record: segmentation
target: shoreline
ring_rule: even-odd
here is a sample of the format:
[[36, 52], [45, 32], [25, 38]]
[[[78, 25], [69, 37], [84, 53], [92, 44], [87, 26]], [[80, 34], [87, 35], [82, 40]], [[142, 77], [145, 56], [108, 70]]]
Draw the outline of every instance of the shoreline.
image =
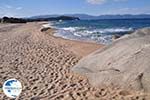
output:
[[[64, 23], [54, 22], [48, 22], [42, 26], [46, 28], [50, 27], [56, 29], [56, 31], [54, 35], [54, 36], [64, 38], [62, 39], [66, 39], [76, 41], [92, 43], [107, 45], [111, 44], [112, 42], [121, 37], [127, 34], [133, 33], [133, 32], [137, 30], [132, 27], [127, 27], [129, 26], [123, 27], [119, 26], [117, 27], [115, 26], [102, 28], [98, 27], [97, 28], [93, 26], [92, 28], [92, 26], [88, 28], [89, 27], [85, 25], [81, 25], [83, 24], [82, 20], [80, 23], [76, 22], [80, 25], [78, 25], [68, 22], [63, 21], [65, 22]], [[70, 26], [67, 25], [72, 25]]]
[[[57, 29], [55, 29], [52, 27], [51, 26], [48, 21], [46, 24], [46, 22], [43, 22], [42, 26], [41, 24], [41, 30], [45, 28], [47, 29], [44, 31], [43, 32], [47, 34], [48, 34], [54, 38], [58, 39], [61, 43], [62, 41], [62, 44], [68, 44], [72, 47], [70, 48], [72, 52], [73, 51], [75, 54], [79, 55], [77, 54], [78, 52], [81, 57], [82, 57], [87, 55], [93, 52], [99, 48], [101, 48], [105, 46], [104, 44], [97, 43], [93, 41], [94, 42], [90, 41], [83, 41], [75, 40], [67, 39], [60, 37], [55, 36], [53, 35]], [[44, 25], [46, 26], [43, 26]]]
[[[124, 90], [117, 87], [106, 87], [102, 86], [98, 87], [93, 87], [89, 82], [86, 77], [81, 76], [74, 73], [71, 70], [72, 67], [75, 66], [82, 57], [86, 56], [92, 52], [103, 47], [103, 45], [96, 44], [62, 39], [63, 38], [57, 38], [47, 33], [41, 32], [41, 26], [43, 22], [31, 22], [33, 23], [21, 24], [16, 24], [2, 28], [0, 23], [0, 54], [1, 52], [0, 59], [0, 66], [1, 70], [0, 71], [1, 76], [0, 79], [0, 88], [2, 85], [6, 80], [12, 78], [18, 79], [22, 83], [23, 89], [21, 95], [17, 98], [23, 100], [21, 99], [56, 100], [75, 100], [73, 99], [79, 100], [83, 99], [84, 100], [96, 100], [103, 99], [105, 100], [110, 99], [114, 99], [120, 100], [121, 97], [125, 100], [128, 100], [132, 98], [136, 98], [138, 94], [141, 99], [144, 95], [139, 94], [135, 91], [129, 90]], [[2, 92], [0, 95], [0, 99], [9, 99]]]
[[[42, 26], [43, 28], [41, 29], [46, 29], [45, 32], [48, 33], [49, 32], [50, 34], [52, 29], [54, 31], [52, 35], [53, 37], [62, 39], [67, 40], [78, 42], [85, 43], [87, 43], [92, 44], [90, 43], [94, 44], [105, 45], [107, 44], [97, 43], [96, 41], [88, 40], [80, 40], [74, 39], [64, 38], [60, 36], [56, 36], [54, 35], [58, 32], [55, 31], [60, 30], [55, 28], [51, 25], [53, 25], [52, 22], [44, 22]], [[43, 30], [43, 32], [44, 32], [44, 31]]]
[[[34, 23], [18, 24], [8, 24], [8, 26], [4, 28], [3, 25], [0, 25], [0, 51], [2, 56], [0, 56], [0, 69], [1, 67], [0, 74], [1, 74], [0, 81], [0, 88], [6, 80], [13, 78], [18, 79], [22, 84], [23, 88], [22, 92], [18, 99], [45, 99], [43, 100], [52, 99], [63, 99], [68, 100], [72, 99], [72, 94], [76, 98], [81, 99], [90, 98], [88, 99], [97, 98], [92, 93], [93, 93], [99, 90], [91, 87], [86, 78], [72, 73], [70, 69], [83, 57], [96, 50], [102, 46], [84, 43], [57, 38], [41, 31], [41, 26], [43, 22], [32, 22]], [[8, 99], [4, 93], [0, 93], [0, 99]], [[75, 95], [78, 93], [80, 95]], [[85, 94], [85, 96], [81, 95]]]

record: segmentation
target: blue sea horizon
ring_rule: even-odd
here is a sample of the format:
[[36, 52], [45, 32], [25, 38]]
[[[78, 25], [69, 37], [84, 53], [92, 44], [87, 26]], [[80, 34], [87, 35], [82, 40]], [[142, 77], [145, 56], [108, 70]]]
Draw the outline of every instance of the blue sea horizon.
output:
[[67, 39], [83, 41], [93, 41], [97, 43], [108, 44], [112, 42], [113, 38], [114, 35], [121, 36], [134, 32], [135, 30], [147, 27], [150, 27], [150, 19], [102, 19], [98, 20], [81, 20], [65, 21], [61, 21], [53, 22], [53, 23], [52, 27], [56, 27], [54, 28], [58, 29], [56, 33], [54, 35], [58, 37], [61, 37]]

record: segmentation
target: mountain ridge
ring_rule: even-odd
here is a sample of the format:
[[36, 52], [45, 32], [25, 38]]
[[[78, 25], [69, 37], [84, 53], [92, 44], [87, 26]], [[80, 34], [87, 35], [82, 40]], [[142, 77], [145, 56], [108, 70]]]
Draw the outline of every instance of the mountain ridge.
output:
[[135, 15], [129, 14], [120, 15], [122, 14], [110, 15], [112, 14], [106, 15], [99, 15], [97, 16], [85, 14], [55, 14], [51, 15], [44, 15], [34, 16], [30, 17], [31, 19], [42, 18], [56, 17], [61, 16], [68, 16], [77, 17], [83, 20], [89, 20], [104, 19], [150, 19], [150, 14], [139, 14]]

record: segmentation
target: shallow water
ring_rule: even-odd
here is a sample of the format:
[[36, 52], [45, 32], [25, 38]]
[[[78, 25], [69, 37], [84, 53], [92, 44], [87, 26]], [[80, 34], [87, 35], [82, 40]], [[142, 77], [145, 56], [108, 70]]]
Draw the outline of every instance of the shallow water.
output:
[[87, 20], [71, 21], [53, 22], [53, 25], [51, 25], [59, 30], [53, 35], [60, 37], [73, 40], [88, 41], [94, 41], [98, 43], [101, 43], [108, 44], [112, 42], [112, 38], [114, 35], [121, 36], [132, 32], [138, 29], [146, 27], [150, 27], [150, 19], [116, 19], [107, 19], [103, 20]]

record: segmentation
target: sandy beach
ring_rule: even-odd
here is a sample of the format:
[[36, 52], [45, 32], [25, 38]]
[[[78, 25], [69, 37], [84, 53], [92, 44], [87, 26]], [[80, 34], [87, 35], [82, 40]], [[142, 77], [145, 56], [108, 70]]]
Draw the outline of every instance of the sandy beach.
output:
[[[51, 34], [54, 30], [53, 29], [48, 32], [42, 32], [40, 31], [44, 22], [32, 22], [34, 23], [20, 24], [0, 24], [0, 88], [7, 79], [14, 78], [18, 79], [22, 83], [23, 89], [22, 93], [16, 100], [145, 100], [145, 94], [129, 90], [123, 90], [116, 87], [92, 87], [86, 78], [75, 74], [70, 70], [81, 58], [86, 56], [94, 51], [103, 47], [103, 45], [92, 43], [83, 42], [68, 40], [56, 37]], [[0, 96], [0, 100], [9, 100], [8, 96], [7, 98], [1, 91]]]

